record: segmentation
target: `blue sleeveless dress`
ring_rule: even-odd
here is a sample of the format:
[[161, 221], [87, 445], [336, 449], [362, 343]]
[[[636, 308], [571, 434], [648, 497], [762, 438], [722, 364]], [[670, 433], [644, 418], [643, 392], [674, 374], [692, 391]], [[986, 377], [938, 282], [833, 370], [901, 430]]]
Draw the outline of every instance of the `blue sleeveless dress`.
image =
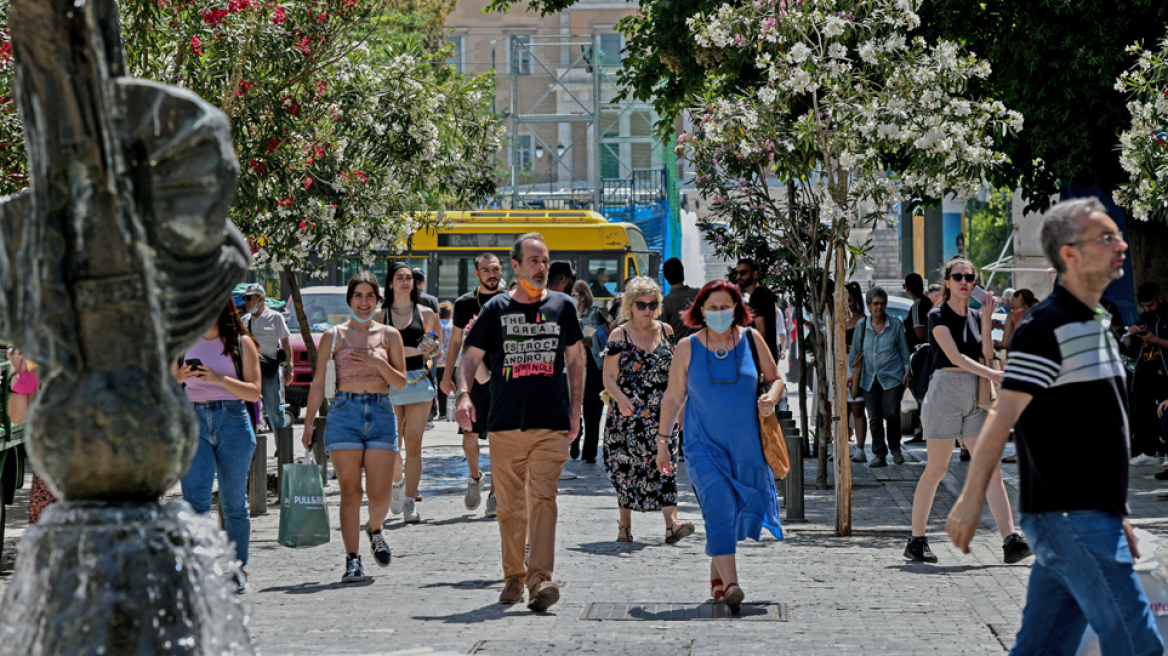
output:
[[688, 473], [701, 508], [706, 530], [706, 554], [712, 556], [735, 554], [737, 542], [746, 538], [759, 540], [763, 527], [782, 540], [782, 532], [773, 475], [762, 454], [757, 403], [757, 375], [744, 330], [742, 337], [725, 359], [720, 360], [703, 346], [696, 335], [690, 337], [691, 353], [688, 375], [688, 392], [684, 420], [684, 448]]

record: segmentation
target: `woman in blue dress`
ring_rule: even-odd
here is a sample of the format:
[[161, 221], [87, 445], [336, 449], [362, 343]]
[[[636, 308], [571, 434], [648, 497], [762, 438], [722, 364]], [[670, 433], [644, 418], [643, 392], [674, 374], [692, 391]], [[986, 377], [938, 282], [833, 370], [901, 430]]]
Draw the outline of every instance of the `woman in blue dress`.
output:
[[[759, 415], [770, 415], [784, 390], [775, 362], [761, 335], [749, 328], [753, 320], [737, 286], [722, 280], [705, 284], [684, 316], [686, 323], [700, 331], [679, 343], [675, 351], [657, 437], [658, 465], [662, 474], [673, 473], [670, 444], [678, 414], [684, 403], [685, 453], [689, 476], [702, 511], [706, 533], [706, 552], [711, 558], [711, 594], [715, 601], [726, 603], [736, 613], [746, 597], [738, 582], [735, 557], [737, 542], [746, 538], [759, 540], [764, 527], [780, 540], [782, 535], [773, 476], [761, 449]], [[759, 395], [759, 372], [755, 367], [751, 341], [759, 361], [766, 392]]]

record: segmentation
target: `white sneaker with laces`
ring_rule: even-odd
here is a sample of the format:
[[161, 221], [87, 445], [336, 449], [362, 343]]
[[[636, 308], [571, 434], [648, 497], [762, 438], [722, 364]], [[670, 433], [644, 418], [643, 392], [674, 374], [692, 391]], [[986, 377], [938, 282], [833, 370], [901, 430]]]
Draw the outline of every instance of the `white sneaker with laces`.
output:
[[490, 518], [496, 517], [497, 513], [497, 502], [496, 497], [493, 493], [488, 495], [488, 497], [485, 509], [484, 516]]
[[391, 485], [390, 513], [395, 515], [402, 514], [405, 499], [404, 488], [404, 478], [400, 481]]
[[565, 468], [561, 472], [559, 476], [559, 480], [572, 480], [577, 478], [577, 475], [575, 473], [571, 472]]
[[420, 523], [421, 519], [419, 514], [415, 508], [416, 500], [412, 497], [407, 497], [404, 504], [403, 515], [404, 522], [408, 524], [416, 523]]
[[1160, 464], [1159, 460], [1154, 456], [1143, 454], [1138, 455], [1140, 456], [1133, 457], [1130, 461], [1130, 466], [1147, 466]]
[[472, 477], [468, 477], [467, 490], [465, 494], [464, 501], [466, 509], [471, 510], [477, 509], [481, 503], [481, 493], [486, 483], [486, 474], [480, 471], [480, 477], [476, 479]]

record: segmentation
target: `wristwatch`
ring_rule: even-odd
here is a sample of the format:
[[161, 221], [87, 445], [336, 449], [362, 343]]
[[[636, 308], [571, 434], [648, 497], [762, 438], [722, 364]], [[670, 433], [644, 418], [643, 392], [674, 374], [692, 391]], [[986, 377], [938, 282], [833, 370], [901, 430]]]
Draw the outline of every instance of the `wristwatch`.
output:
[[460, 398], [464, 395], [468, 395], [469, 391], [466, 389], [460, 389], [456, 391], [454, 402], [455, 400], [456, 404]]

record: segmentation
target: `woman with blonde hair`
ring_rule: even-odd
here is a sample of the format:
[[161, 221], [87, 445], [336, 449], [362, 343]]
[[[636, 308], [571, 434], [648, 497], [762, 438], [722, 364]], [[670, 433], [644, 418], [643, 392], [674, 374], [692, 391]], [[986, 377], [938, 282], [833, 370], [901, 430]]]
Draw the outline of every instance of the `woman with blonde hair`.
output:
[[[978, 437], [988, 413], [978, 405], [978, 377], [985, 378], [996, 384], [1002, 382], [1002, 373], [979, 362], [979, 358], [992, 359], [991, 317], [997, 304], [993, 294], [987, 292], [981, 313], [969, 306], [977, 275], [973, 263], [958, 256], [948, 262], [943, 271], [942, 303], [929, 312], [928, 319], [931, 377], [921, 409], [921, 417], [927, 448], [927, 464], [915, 490], [912, 511], [912, 533], [903, 555], [910, 560], [932, 563], [938, 560], [929, 548], [925, 533], [937, 487], [946, 474], [955, 441], [962, 440], [971, 453], [976, 450]], [[1016, 532], [1008, 498], [999, 468], [994, 473], [987, 490], [987, 501], [1004, 540], [1004, 561], [1012, 565], [1029, 556], [1031, 552], [1023, 536]]]
[[[674, 543], [695, 532], [692, 522], [678, 523], [677, 518], [677, 492], [675, 471], [662, 471], [658, 461], [657, 441], [661, 420], [661, 403], [668, 385], [674, 350], [672, 327], [658, 320], [663, 299], [659, 286], [649, 277], [636, 277], [626, 283], [624, 298], [619, 315], [622, 325], [614, 330], [607, 344], [604, 362], [604, 387], [611, 396], [604, 445], [605, 469], [617, 492], [620, 514], [617, 542], [632, 542], [631, 515], [633, 510], [640, 512], [661, 511], [665, 522], [665, 542]], [[669, 439], [670, 461], [677, 459], [677, 439]], [[676, 428], [669, 435], [676, 437]]]
[[582, 429], [581, 434], [570, 446], [570, 457], [574, 460], [582, 458], [585, 463], [595, 464], [600, 433], [600, 421], [604, 404], [601, 395], [603, 388], [602, 368], [607, 335], [605, 314], [596, 306], [588, 283], [578, 280], [571, 289], [571, 295], [576, 304], [585, 339], [586, 363]]

